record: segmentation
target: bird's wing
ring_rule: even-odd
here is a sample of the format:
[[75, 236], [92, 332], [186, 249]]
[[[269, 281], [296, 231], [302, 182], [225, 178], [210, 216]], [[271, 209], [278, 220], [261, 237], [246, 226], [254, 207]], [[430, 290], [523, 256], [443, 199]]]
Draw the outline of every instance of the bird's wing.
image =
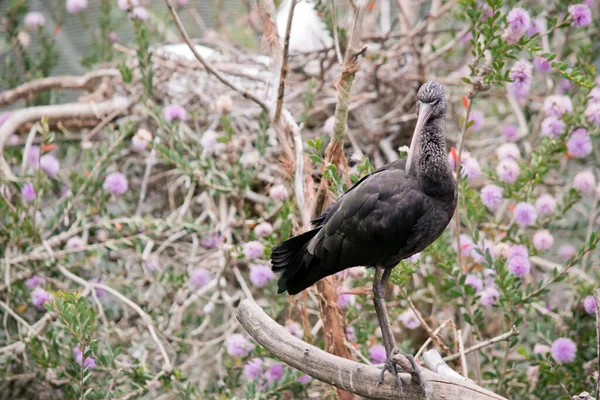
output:
[[408, 245], [411, 237], [420, 219], [431, 206], [429, 198], [419, 190], [414, 178], [408, 178], [402, 168], [387, 168], [372, 174], [358, 183], [335, 203], [327, 214], [321, 230], [308, 247], [308, 251], [320, 258], [322, 267], [340, 270], [357, 265], [374, 265], [386, 261]]

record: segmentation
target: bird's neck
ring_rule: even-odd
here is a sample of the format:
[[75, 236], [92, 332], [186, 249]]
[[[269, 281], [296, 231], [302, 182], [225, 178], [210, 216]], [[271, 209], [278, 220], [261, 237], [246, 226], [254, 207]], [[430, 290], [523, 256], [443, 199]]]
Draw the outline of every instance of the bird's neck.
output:
[[445, 127], [445, 118], [436, 118], [428, 121], [422, 129], [420, 133], [418, 150], [417, 154], [416, 173], [425, 191], [430, 192], [439, 192], [440, 194], [453, 191], [453, 185], [454, 179], [447, 158], [446, 150]]

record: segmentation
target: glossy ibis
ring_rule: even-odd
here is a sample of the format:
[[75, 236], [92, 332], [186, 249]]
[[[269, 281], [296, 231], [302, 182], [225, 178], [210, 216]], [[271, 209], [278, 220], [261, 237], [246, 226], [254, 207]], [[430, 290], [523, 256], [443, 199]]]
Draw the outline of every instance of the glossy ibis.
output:
[[[386, 369], [397, 375], [398, 369], [390, 358], [397, 350], [384, 299], [384, 290], [393, 268], [401, 261], [423, 250], [439, 237], [449, 223], [455, 210], [457, 199], [457, 188], [454, 176], [447, 160], [445, 133], [446, 111], [447, 106], [443, 87], [440, 83], [429, 81], [418, 90], [416, 110], [418, 117], [409, 152], [406, 158], [388, 164], [361, 179], [319, 217], [312, 221], [316, 228], [285, 241], [273, 249], [271, 256], [273, 272], [282, 272], [278, 281], [278, 293], [296, 294], [323, 278], [354, 266], [375, 267], [374, 290], [374, 303], [387, 355], [387, 361], [380, 378], [381, 382]], [[412, 377], [421, 383], [421, 378], [412, 356], [405, 355], [413, 365], [416, 374]]]

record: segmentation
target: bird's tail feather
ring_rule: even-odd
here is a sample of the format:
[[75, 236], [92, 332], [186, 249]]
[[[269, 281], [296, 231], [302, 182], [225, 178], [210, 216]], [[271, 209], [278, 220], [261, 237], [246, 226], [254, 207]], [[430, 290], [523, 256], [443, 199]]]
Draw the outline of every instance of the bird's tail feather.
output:
[[282, 293], [286, 291], [290, 294], [295, 294], [303, 290], [314, 283], [318, 278], [313, 281], [311, 276], [319, 269], [311, 268], [311, 264], [318, 261], [307, 250], [308, 245], [313, 237], [319, 232], [321, 228], [317, 228], [312, 230], [291, 238], [272, 249], [271, 255], [272, 267], [273, 272], [283, 272], [278, 281], [278, 293]]

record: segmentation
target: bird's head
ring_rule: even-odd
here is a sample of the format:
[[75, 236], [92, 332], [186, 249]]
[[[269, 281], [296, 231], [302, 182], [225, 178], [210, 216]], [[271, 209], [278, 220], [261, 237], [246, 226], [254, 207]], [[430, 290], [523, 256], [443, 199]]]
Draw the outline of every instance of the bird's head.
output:
[[444, 88], [440, 83], [434, 81], [430, 81], [421, 86], [417, 94], [417, 103], [416, 112], [418, 117], [411, 143], [405, 169], [408, 174], [413, 164], [413, 158], [417, 149], [417, 145], [421, 132], [427, 123], [431, 120], [444, 117], [446, 113], [446, 104]]

